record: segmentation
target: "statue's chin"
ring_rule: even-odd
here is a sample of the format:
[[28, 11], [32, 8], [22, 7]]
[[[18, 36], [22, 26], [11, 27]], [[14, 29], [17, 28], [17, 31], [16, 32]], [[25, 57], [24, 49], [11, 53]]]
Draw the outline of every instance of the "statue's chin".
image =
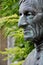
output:
[[32, 37], [26, 36], [25, 34], [24, 39], [24, 40], [28, 41], [32, 41]]
[[31, 41], [35, 40], [37, 36], [35, 28], [31, 27], [33, 26], [28, 26], [24, 31], [24, 39], [28, 41], [28, 40]]
[[34, 35], [33, 31], [31, 30], [29, 31], [25, 31], [24, 34], [24, 39], [28, 41], [28, 40], [32, 40]]

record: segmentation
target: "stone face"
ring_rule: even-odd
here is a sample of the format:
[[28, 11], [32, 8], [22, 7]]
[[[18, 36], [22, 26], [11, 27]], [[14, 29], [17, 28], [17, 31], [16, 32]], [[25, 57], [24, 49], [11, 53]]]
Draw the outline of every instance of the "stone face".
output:
[[42, 48], [43, 44], [43, 0], [25, 0], [23, 3], [23, 0], [21, 0], [19, 11], [20, 17], [18, 24], [18, 26], [23, 28], [24, 30], [24, 37], [25, 41], [32, 41], [35, 45], [36, 49], [33, 50], [28, 56], [23, 64], [24, 65], [43, 65], [43, 46]]
[[[27, 0], [21, 3], [20, 8], [19, 8], [20, 19], [19, 19], [18, 26], [21, 27], [24, 29], [24, 38], [25, 40], [30, 40], [38, 45], [40, 45], [41, 41], [43, 40], [43, 12], [42, 9], [41, 9], [42, 8], [41, 5], [39, 6], [39, 4], [40, 4], [38, 0]], [[40, 7], [41, 7], [41, 8]]]

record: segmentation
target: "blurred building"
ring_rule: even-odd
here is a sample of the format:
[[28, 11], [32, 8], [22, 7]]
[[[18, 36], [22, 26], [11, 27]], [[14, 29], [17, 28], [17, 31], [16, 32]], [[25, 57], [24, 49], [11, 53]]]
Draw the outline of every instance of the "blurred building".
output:
[[[12, 48], [14, 47], [14, 39], [11, 37], [5, 38], [4, 33], [3, 35], [3, 30], [1, 28], [0, 33], [0, 49], [1, 51], [5, 51], [5, 48], [9, 48], [7, 49]], [[8, 61], [3, 61], [3, 58], [7, 56], [4, 56], [0, 54], [0, 65], [9, 65], [13, 62], [11, 62], [12, 58], [7, 60]]]

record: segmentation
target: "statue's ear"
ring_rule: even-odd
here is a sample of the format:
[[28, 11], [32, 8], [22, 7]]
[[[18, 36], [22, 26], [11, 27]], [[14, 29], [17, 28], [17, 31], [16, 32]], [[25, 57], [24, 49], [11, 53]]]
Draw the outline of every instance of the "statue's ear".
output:
[[34, 16], [33, 21], [33, 23], [37, 23], [37, 24], [41, 22], [42, 22], [43, 17], [43, 13], [38, 13]]

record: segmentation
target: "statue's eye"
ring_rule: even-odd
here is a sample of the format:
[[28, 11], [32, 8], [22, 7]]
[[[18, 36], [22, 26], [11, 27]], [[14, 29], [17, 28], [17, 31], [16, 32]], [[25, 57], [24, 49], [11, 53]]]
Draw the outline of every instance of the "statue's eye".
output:
[[22, 14], [23, 13], [19, 13], [20, 17]]
[[24, 15], [28, 16], [33, 15], [35, 15], [34, 12], [25, 12]]

